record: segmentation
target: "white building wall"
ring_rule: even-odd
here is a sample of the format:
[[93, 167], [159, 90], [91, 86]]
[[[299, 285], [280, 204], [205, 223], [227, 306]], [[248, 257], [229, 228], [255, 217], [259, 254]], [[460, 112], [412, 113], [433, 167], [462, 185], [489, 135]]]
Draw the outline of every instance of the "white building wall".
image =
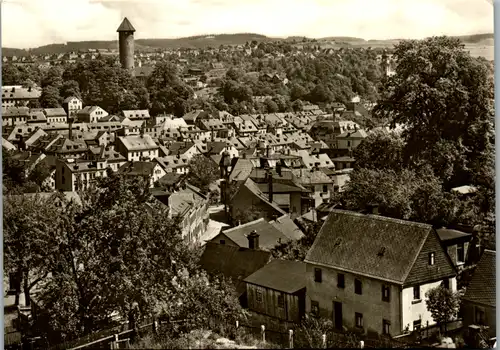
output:
[[[420, 301], [418, 302], [413, 299], [413, 287], [403, 289], [402, 294], [402, 320], [403, 318], [402, 327], [403, 327], [402, 331], [408, 326], [411, 332], [413, 329], [413, 322], [421, 319], [421, 327], [424, 328], [427, 324], [432, 325], [436, 324], [426, 306], [426, 293], [431, 289], [439, 286], [442, 282], [442, 280], [420, 286]], [[455, 276], [454, 278], [450, 279], [450, 288], [452, 291], [456, 291], [457, 285]]]

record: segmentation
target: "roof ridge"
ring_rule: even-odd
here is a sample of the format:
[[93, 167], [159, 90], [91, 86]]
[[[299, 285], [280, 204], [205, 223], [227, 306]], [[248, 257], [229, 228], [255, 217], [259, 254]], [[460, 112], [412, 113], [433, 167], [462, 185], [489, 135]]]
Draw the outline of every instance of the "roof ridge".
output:
[[429, 224], [412, 221], [394, 218], [380, 215], [369, 214], [365, 214], [353, 211], [347, 210], [338, 209], [334, 209], [330, 212], [335, 212], [345, 214], [352, 215], [350, 216], [368, 217], [379, 220], [385, 221], [389, 221], [407, 225], [418, 226], [423, 228], [427, 228], [432, 229], [432, 225]]
[[265, 218], [259, 218], [259, 219], [243, 224], [229, 229], [222, 232], [232, 232], [233, 230], [248, 226], [251, 224], [254, 224], [258, 222], [267, 222], [263, 219]]

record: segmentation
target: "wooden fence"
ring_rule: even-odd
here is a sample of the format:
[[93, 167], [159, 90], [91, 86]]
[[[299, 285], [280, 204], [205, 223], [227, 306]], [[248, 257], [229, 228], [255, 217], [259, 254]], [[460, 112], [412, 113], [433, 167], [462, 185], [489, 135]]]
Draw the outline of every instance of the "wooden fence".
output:
[[[296, 326], [294, 328], [286, 329], [287, 324], [280, 327], [275, 324], [270, 323], [269, 327], [265, 325], [254, 325], [247, 323], [238, 321], [234, 324], [222, 323], [216, 320], [211, 320], [209, 329], [223, 328], [225, 334], [220, 335], [233, 339], [241, 335], [250, 335], [253, 339], [278, 346], [282, 348], [409, 348], [408, 344], [404, 342], [393, 339], [371, 339], [365, 337], [361, 340], [348, 334], [334, 332], [330, 331], [323, 334], [316, 333], [311, 337], [300, 330], [300, 327]], [[60, 350], [65, 349], [76, 350], [89, 348], [96, 349], [112, 349], [129, 348], [130, 344], [130, 338], [133, 330], [129, 329], [117, 331], [117, 327], [101, 332], [94, 335], [77, 339], [71, 342], [63, 343], [49, 349], [52, 350]], [[143, 336], [154, 331], [159, 331], [165, 327], [170, 327], [173, 322], [156, 322], [150, 319], [139, 327], [140, 335]], [[181, 320], [174, 323], [181, 323], [184, 321]]]
[[[93, 333], [83, 337], [62, 343], [56, 345], [49, 348], [49, 350], [83, 349], [86, 348], [110, 348], [109, 344], [115, 340], [115, 336], [118, 335], [119, 340], [125, 339], [128, 336], [135, 330], [129, 329], [128, 322], [121, 325], [108, 329]], [[148, 318], [141, 323], [138, 329], [144, 331], [149, 327], [153, 326], [153, 318]]]

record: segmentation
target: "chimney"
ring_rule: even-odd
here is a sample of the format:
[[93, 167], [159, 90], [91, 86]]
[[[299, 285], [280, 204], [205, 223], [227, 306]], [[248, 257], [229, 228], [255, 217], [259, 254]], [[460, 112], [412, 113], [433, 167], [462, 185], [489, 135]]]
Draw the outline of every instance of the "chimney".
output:
[[283, 176], [282, 175], [282, 168], [281, 163], [278, 162], [276, 165], [276, 170], [279, 177]]
[[268, 185], [269, 185], [268, 189], [269, 201], [272, 202], [273, 200], [273, 176], [271, 170], [269, 170], [268, 177]]
[[247, 237], [249, 245], [249, 248], [252, 249], [258, 250], [259, 248], [259, 234], [257, 234], [256, 230], [253, 230]]

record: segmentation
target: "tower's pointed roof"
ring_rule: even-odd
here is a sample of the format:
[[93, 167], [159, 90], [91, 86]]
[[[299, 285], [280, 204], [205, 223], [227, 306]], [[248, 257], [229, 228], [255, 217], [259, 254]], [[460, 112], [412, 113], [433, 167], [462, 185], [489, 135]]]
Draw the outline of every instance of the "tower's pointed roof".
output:
[[117, 32], [134, 32], [136, 31], [129, 20], [125, 17], [117, 30]]

